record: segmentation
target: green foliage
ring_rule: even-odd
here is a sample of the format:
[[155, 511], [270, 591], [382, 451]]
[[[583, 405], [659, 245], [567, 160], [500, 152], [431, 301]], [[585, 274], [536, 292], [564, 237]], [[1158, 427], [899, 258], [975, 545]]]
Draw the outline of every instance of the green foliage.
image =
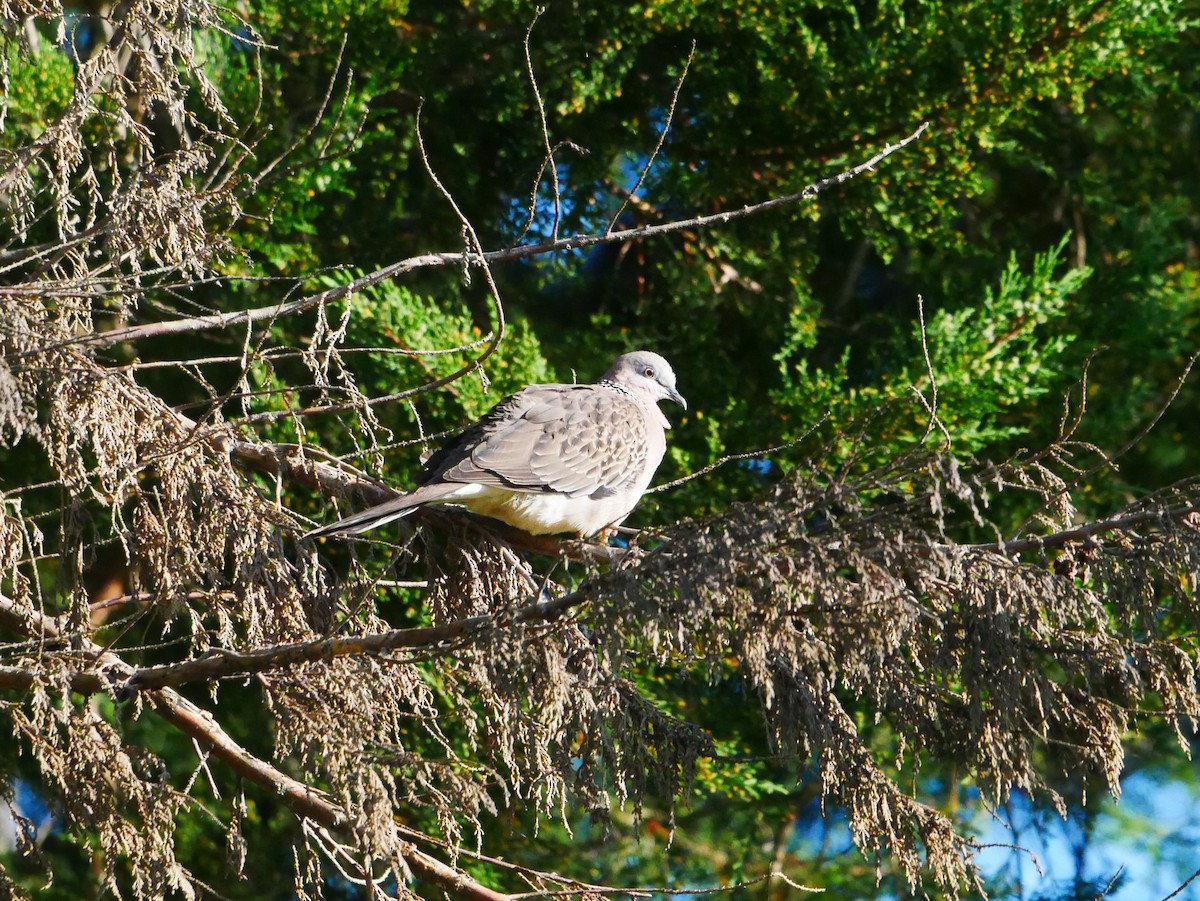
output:
[[55, 48], [42, 46], [36, 50], [19, 51], [14, 43], [3, 47], [4, 62], [10, 74], [4, 103], [4, 129], [0, 133], [0, 146], [40, 133], [60, 116], [71, 99], [74, 82], [71, 65], [67, 57]]
[[[772, 408], [779, 409], [796, 403], [797, 398], [826, 405], [822, 430], [832, 438], [840, 437], [842, 449], [829, 461], [836, 464], [857, 440], [852, 424], [870, 415], [873, 444], [859, 465], [872, 466], [921, 443], [927, 436], [942, 440], [942, 427], [958, 453], [969, 456], [1037, 433], [1038, 399], [1063, 385], [1062, 356], [1072, 337], [1052, 331], [1070, 311], [1069, 303], [1087, 279], [1087, 269], [1070, 269], [1058, 277], [1055, 273], [1065, 241], [1054, 250], [1036, 256], [1027, 275], [1012, 256], [995, 290], [989, 286], [978, 304], [955, 310], [941, 309], [922, 327], [918, 316], [907, 344], [908, 358], [894, 361], [895, 371], [887, 371], [882, 360], [873, 381], [855, 386], [849, 375], [850, 357], [843, 357], [838, 370], [810, 372], [804, 359], [789, 366], [787, 358], [781, 360], [784, 385], [772, 398]], [[919, 394], [924, 403], [911, 403], [914, 392]], [[936, 407], [937, 428], [930, 416]]]
[[[497, 323], [492, 322], [486, 335], [475, 323], [466, 304], [455, 299], [453, 293], [439, 298], [418, 295], [399, 283], [387, 282], [352, 299], [353, 309], [346, 314], [348, 346], [391, 346], [415, 352], [413, 356], [379, 356], [361, 360], [365, 391], [372, 396], [393, 392], [398, 387], [449, 376], [483, 351]], [[473, 421], [495, 403], [498, 398], [528, 384], [553, 380], [544, 360], [543, 353], [527, 321], [519, 319], [506, 325], [504, 352], [493, 357], [485, 364], [486, 380], [476, 376], [455, 383], [442, 397], [430, 397], [428, 402], [441, 421]], [[446, 403], [453, 403], [452, 415], [448, 415]]]
[[[663, 148], [622, 225], [729, 209], [791, 191], [845, 169], [931, 120], [927, 138], [821, 198], [729, 227], [497, 267], [509, 327], [484, 372], [376, 411], [315, 419], [300, 437], [287, 419], [257, 430], [270, 440], [304, 440], [368, 465], [399, 486], [416, 470], [417, 448], [378, 452], [377, 446], [461, 427], [509, 391], [529, 382], [596, 378], [615, 354], [642, 345], [669, 355], [691, 408], [676, 420], [664, 481], [721, 458], [799, 439], [799, 446], [771, 457], [784, 467], [869, 466], [942, 433], [930, 427], [929, 403], [960, 454], [1000, 458], [1057, 433], [1064, 397], [1092, 354], [1084, 432], [1106, 450], [1115, 450], [1162, 405], [1200, 338], [1195, 248], [1197, 120], [1195, 4], [972, 1], [960, 3], [662, 0], [637, 4], [552, 4], [533, 26], [529, 48], [561, 177], [560, 234], [602, 229], [654, 146], [693, 39], [697, 47]], [[530, 235], [549, 236], [554, 216], [543, 140], [522, 44], [534, 7], [517, 1], [359, 3], [249, 3], [249, 25], [268, 45], [257, 51], [218, 29], [201, 37], [205, 69], [252, 150], [248, 173], [279, 163], [243, 200], [250, 215], [231, 226], [225, 275], [288, 278], [305, 290], [328, 286], [409, 255], [462, 249], [461, 224], [429, 179], [417, 153], [416, 107], [430, 164], [491, 249], [516, 240], [534, 182], [539, 196]], [[477, 278], [467, 287], [454, 274], [385, 282], [326, 312], [344, 347], [384, 347], [397, 353], [345, 354], [328, 370], [332, 386], [350, 380], [371, 397], [405, 391], [451, 373], [478, 354], [497, 320]], [[630, 822], [612, 846], [579, 825], [597, 872], [658, 880], [663, 859], [673, 881], [735, 878], [740, 864], [730, 836], [768, 835], [790, 814], [818, 820], [770, 766], [739, 762], [702, 771], [692, 803], [702, 824], [690, 852], [673, 858]], [[26, 58], [9, 48], [4, 149], [35, 139], [67, 107], [75, 81], [71, 61], [48, 41]], [[1119, 482], [1094, 496], [1097, 511], [1116, 494], [1153, 487], [1200, 470], [1196, 390], [1185, 385], [1173, 410], [1127, 460]], [[686, 686], [644, 673], [645, 690], [716, 732], [728, 755], [766, 756], [754, 715], [732, 685]], [[707, 477], [647, 499], [633, 521], [639, 526], [713, 512], [768, 489], [771, 478], [729, 464]], [[302, 361], [254, 364], [245, 387], [266, 394], [222, 407], [229, 417], [288, 408]], [[286, 292], [279, 282], [252, 280], [196, 288], [187, 302], [218, 311], [271, 304]], [[851, 892], [873, 890], [874, 867], [856, 859], [800, 876]], [[561, 860], [569, 835], [545, 826], [539, 837], [488, 850]], [[260, 799], [247, 812], [247, 829], [272, 835], [285, 850], [290, 827], [279, 809]], [[85, 859], [51, 843], [64, 893], [84, 883]], [[274, 323], [276, 344], [306, 349], [316, 328], [312, 318]], [[198, 817], [185, 823], [186, 838], [220, 855], [217, 831]], [[189, 749], [138, 737], [183, 773]], [[206, 352], [237, 353], [242, 335], [202, 337]], [[258, 872], [238, 897], [266, 897], [270, 879]], [[164, 393], [182, 403], [199, 395], [182, 379]], [[753, 816], [728, 816], [729, 801], [762, 805]], [[147, 360], [179, 350], [167, 342], [136, 352]], [[698, 862], [714, 847], [723, 850], [719, 865]], [[463, 348], [434, 356], [403, 352]]]

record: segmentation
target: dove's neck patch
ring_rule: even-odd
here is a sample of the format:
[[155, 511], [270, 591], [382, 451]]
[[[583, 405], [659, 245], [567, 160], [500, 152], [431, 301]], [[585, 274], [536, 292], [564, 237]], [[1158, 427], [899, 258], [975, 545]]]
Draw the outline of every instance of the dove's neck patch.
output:
[[601, 387], [614, 391], [634, 401], [650, 415], [665, 429], [670, 429], [671, 425], [656, 403], [646, 401], [648, 400], [621, 383], [605, 379], [597, 384]]
[[641, 399], [636, 396], [634, 392], [621, 383], [606, 379], [598, 383], [602, 387], [612, 390], [631, 398], [641, 403]]

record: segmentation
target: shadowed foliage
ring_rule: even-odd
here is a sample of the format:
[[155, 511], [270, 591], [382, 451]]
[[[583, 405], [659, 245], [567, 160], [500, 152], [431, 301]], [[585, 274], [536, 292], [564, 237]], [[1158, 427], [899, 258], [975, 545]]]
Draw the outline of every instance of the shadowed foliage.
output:
[[[1186, 379], [1192, 332], [1195, 253], [1171, 237], [1195, 213], [1183, 193], [1140, 227], [1122, 223], [1131, 193], [1176, 190], [1173, 150], [1145, 183], [1101, 139], [1132, 140], [1124, 109], [1095, 113], [1096, 98], [1185, 94], [1171, 16], [1142, 3], [930, 6], [791, 4], [778, 16], [718, 2], [536, 17], [521, 5], [305, 4], [245, 12], [200, 2], [134, 0], [77, 7], [0, 1], [5, 122], [0, 149], [0, 773], [16, 822], [0, 860], [3, 893], [133, 897], [501, 897], [520, 892], [612, 893], [631, 884], [787, 895], [798, 883], [852, 893], [1005, 894], [978, 866], [982, 830], [972, 816], [1024, 797], [1067, 816], [1090, 790], [1119, 795], [1135, 732], [1150, 758], [1188, 749], [1195, 723], [1200, 514]], [[453, 508], [428, 508], [365, 539], [305, 541], [312, 524], [395, 495], [428, 451], [512, 389], [537, 380], [592, 381], [615, 352], [643, 345], [665, 353], [695, 408], [670, 433], [666, 489], [646, 497], [620, 547], [526, 536]], [[801, 816], [846, 833], [857, 850], [806, 863], [796, 834]], [[1047, 199], [1056, 154], [1096, 158]], [[1039, 196], [1022, 211], [1038, 228], [1007, 220], [1011, 181]], [[803, 84], [811, 123], [790, 115], [764, 140], [751, 140], [797, 103]], [[1096, 299], [1108, 291], [1156, 316], [1123, 315]], [[39, 831], [21, 792], [48, 806], [53, 827]], [[1151, 49], [1139, 82], [1128, 77], [1138, 40]], [[1145, 129], [1169, 132], [1167, 109], [1147, 107]]]

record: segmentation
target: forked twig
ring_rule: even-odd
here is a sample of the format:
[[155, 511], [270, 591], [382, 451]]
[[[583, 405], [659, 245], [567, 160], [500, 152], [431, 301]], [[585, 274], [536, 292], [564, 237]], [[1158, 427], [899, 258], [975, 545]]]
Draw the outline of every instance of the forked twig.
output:
[[605, 229], [605, 234], [610, 234], [620, 218], [643, 184], [655, 160], [663, 145], [672, 124], [680, 93], [695, 55], [697, 45], [694, 38], [689, 53], [675, 87], [663, 126], [660, 130], [656, 145], [643, 166], [634, 185], [625, 195], [618, 209], [611, 218]]

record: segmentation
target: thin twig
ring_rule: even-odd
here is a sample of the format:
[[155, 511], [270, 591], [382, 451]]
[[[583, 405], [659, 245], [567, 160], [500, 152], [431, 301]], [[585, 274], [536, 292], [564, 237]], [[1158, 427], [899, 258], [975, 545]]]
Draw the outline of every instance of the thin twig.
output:
[[530, 211], [530, 223], [536, 214], [537, 189], [541, 178], [541, 174], [549, 166], [553, 196], [554, 212], [551, 234], [551, 240], [558, 241], [561, 216], [561, 192], [554, 152], [549, 135], [543, 100], [537, 81], [530, 50], [530, 43], [532, 31], [538, 20], [545, 11], [545, 7], [537, 7], [526, 32], [523, 44], [526, 69], [534, 96], [545, 152], [545, 158], [534, 185]]
[[952, 447], [952, 438], [937, 413], [938, 403], [938, 387], [929, 349], [925, 318], [923, 296], [917, 295], [918, 317], [922, 349], [927, 373], [931, 388], [931, 396], [928, 400], [914, 384], [911, 388], [930, 417], [925, 433], [920, 443], [924, 443], [935, 427], [940, 431], [945, 439], [947, 451]]
[[[1038, 516], [1057, 500], [1067, 495], [1102, 469], [1107, 468], [1114, 468], [1117, 461], [1135, 447], [1154, 429], [1174, 403], [1192, 370], [1200, 356], [1199, 350], [1188, 361], [1165, 401], [1161, 404], [1147, 423], [1113, 455], [1104, 457], [1102, 462], [1078, 473], [1074, 478], [1064, 483], [1050, 496], [1046, 498], [1039, 509], [1029, 515], [1012, 534], [1020, 535], [1036, 521]], [[1008, 544], [1020, 544], [1019, 540]]]
[[458, 371], [436, 382], [442, 385], [449, 384], [472, 371], [478, 371], [483, 375], [483, 363], [494, 353], [504, 336], [506, 328], [505, 312], [499, 291], [481, 242], [474, 228], [449, 191], [438, 177], [429, 160], [421, 131], [421, 119], [422, 107], [418, 106], [415, 128], [418, 149], [428, 177], [454, 211], [468, 241], [467, 256], [474, 254], [481, 260], [480, 264], [492, 299], [496, 323], [490, 341], [479, 356]]
[[1164, 897], [1161, 901], [1170, 901], [1181, 894], [1187, 887], [1190, 884], [1200, 876], [1200, 869], [1198, 869], [1175, 890], [1170, 894]]
[[643, 184], [664, 143], [672, 123], [680, 93], [695, 55], [697, 44], [694, 38], [690, 50], [675, 88], [663, 126], [660, 131], [656, 145], [642, 168], [634, 185], [627, 193], [618, 209], [605, 228], [605, 234], [610, 234], [629, 204]]
[[805, 440], [823, 423], [830, 417], [832, 413], [828, 410], [800, 436], [784, 443], [757, 450], [724, 456], [700, 469], [687, 475], [663, 484], [649, 488], [646, 494], [671, 489], [702, 476], [729, 462], [766, 456], [779, 451], [788, 449], [797, 445]]
[[1102, 901], [1107, 896], [1119, 879], [1126, 868], [1123, 863], [1112, 876], [1101, 893], [1095, 897], [1094, 901]]

